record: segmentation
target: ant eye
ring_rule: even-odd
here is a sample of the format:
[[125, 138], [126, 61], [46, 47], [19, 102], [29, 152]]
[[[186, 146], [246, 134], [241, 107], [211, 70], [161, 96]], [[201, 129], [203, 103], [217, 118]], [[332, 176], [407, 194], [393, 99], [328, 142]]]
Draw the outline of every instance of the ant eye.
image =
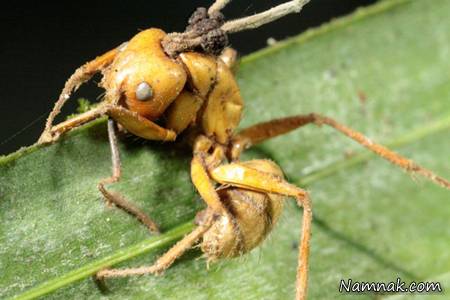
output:
[[147, 82], [143, 81], [144, 82], [139, 83], [136, 89], [136, 98], [141, 101], [145, 101], [150, 100], [150, 99], [153, 95], [153, 91], [151, 87]]

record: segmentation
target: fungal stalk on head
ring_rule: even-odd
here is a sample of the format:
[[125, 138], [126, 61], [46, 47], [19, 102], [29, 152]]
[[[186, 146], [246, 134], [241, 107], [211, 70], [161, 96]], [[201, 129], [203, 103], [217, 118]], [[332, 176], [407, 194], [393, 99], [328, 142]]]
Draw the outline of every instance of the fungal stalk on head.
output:
[[179, 53], [201, 47], [205, 52], [215, 54], [219, 53], [225, 48], [228, 43], [228, 34], [255, 28], [274, 21], [286, 15], [293, 13], [298, 13], [311, 0], [293, 0], [274, 7], [266, 11], [242, 18], [225, 22], [221, 10], [232, 0], [216, 0], [208, 9], [204, 8], [198, 8], [193, 14], [189, 20], [189, 24], [184, 32], [180, 33], [171, 33], [166, 36], [162, 42], [163, 47], [166, 53], [171, 57], [175, 56]]

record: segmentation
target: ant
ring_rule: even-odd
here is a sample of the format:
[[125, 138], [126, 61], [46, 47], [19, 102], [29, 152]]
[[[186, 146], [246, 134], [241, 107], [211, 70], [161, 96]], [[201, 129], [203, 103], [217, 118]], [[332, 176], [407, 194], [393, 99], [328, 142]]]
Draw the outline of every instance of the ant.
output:
[[[296, 289], [296, 300], [307, 299], [308, 265], [312, 215], [312, 205], [308, 192], [286, 181], [281, 170], [274, 162], [267, 160], [240, 161], [241, 153], [251, 146], [309, 124], [330, 126], [395, 165], [412, 173], [421, 175], [450, 190], [450, 182], [379, 144], [373, 142], [362, 134], [337, 122], [331, 118], [314, 113], [283, 118], [260, 123], [235, 133], [240, 121], [244, 103], [232, 71], [236, 61], [236, 52], [227, 46], [227, 34], [257, 27], [290, 13], [299, 12], [309, 0], [292, 0], [261, 13], [240, 19], [225, 22], [221, 11], [230, 0], [217, 0], [208, 8], [198, 8], [190, 18], [184, 32], [167, 34], [160, 29], [152, 28], [140, 32], [129, 41], [83, 65], [68, 79], [62, 92], [47, 120], [45, 128], [38, 142], [42, 144], [55, 142], [65, 132], [104, 115], [108, 116], [108, 133], [112, 156], [112, 175], [99, 183], [98, 188], [108, 203], [113, 204], [133, 215], [153, 232], [158, 233], [159, 229], [155, 222], [121, 195], [109, 192], [104, 185], [119, 182], [121, 173], [120, 160], [117, 142], [117, 127], [147, 140], [173, 141], [181, 134], [188, 140], [193, 150], [193, 158], [191, 162], [191, 176], [193, 184], [207, 205], [206, 209], [198, 213], [196, 219], [197, 227], [158, 259], [152, 266], [126, 269], [105, 269], [96, 274], [97, 279], [124, 276], [161, 273], [186, 251], [192, 247], [200, 240], [202, 250], [210, 261], [228, 257], [236, 257], [248, 252], [259, 245], [272, 229], [282, 212], [283, 203], [292, 196], [303, 209], [302, 225], [299, 249]], [[72, 92], [98, 72], [104, 74], [100, 86], [106, 90], [104, 100], [95, 108], [54, 126], [52, 122]]]

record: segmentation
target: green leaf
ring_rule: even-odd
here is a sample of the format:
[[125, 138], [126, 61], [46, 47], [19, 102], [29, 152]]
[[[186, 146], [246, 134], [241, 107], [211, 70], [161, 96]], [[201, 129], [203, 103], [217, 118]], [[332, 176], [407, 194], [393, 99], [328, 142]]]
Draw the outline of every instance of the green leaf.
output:
[[[160, 224], [164, 234], [152, 238], [140, 223], [120, 210], [106, 207], [96, 187], [99, 180], [110, 175], [110, 156], [103, 118], [73, 132], [54, 145], [43, 147], [32, 146], [0, 159], [0, 298], [29, 299], [44, 295], [51, 299], [161, 299], [293, 299], [294, 291], [298, 235], [300, 228], [301, 212], [290, 200], [279, 224], [261, 247], [240, 258], [223, 261], [206, 268], [205, 259], [197, 259], [199, 250], [190, 251], [160, 277], [146, 276], [108, 280], [108, 293], [103, 295], [89, 276], [108, 265], [135, 266], [151, 263], [173, 243], [192, 228], [191, 220], [203, 206], [189, 179], [190, 150], [168, 143], [149, 142], [144, 144], [128, 139], [121, 141], [123, 180], [110, 188], [120, 191], [141, 207]], [[244, 58], [238, 76], [246, 106], [242, 127], [277, 117], [312, 112], [325, 114], [365, 133], [375, 141], [384, 143], [445, 177], [450, 177], [450, 71], [448, 60], [450, 53], [450, 0], [418, 1], [392, 0], [381, 3]], [[405, 282], [434, 278], [448, 283], [450, 268], [450, 204], [448, 191], [411, 176], [363, 150], [356, 144], [328, 128], [311, 126], [271, 140], [247, 152], [245, 158], [264, 157], [272, 159], [281, 165], [290, 181], [308, 189], [313, 196], [314, 214], [309, 287], [310, 299], [331, 299], [339, 295], [338, 288], [341, 279], [388, 282], [400, 276]], [[374, 294], [353, 294], [359, 298], [374, 299]]]

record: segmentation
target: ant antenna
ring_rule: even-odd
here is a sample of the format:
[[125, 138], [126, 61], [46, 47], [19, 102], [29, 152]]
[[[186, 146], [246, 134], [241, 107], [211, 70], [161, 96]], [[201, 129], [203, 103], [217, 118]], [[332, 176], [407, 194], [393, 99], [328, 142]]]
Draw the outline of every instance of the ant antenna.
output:
[[311, 0], [292, 0], [274, 7], [266, 11], [246, 17], [225, 22], [224, 17], [221, 11], [231, 0], [216, 0], [208, 9], [200, 7], [190, 17], [185, 31], [181, 33], [170, 33], [163, 39], [162, 44], [165, 51], [169, 56], [173, 57], [181, 52], [194, 49], [201, 46], [206, 53], [218, 54], [227, 46], [228, 42], [227, 34], [257, 28], [263, 25], [274, 21], [288, 14], [301, 12], [301, 9]]

